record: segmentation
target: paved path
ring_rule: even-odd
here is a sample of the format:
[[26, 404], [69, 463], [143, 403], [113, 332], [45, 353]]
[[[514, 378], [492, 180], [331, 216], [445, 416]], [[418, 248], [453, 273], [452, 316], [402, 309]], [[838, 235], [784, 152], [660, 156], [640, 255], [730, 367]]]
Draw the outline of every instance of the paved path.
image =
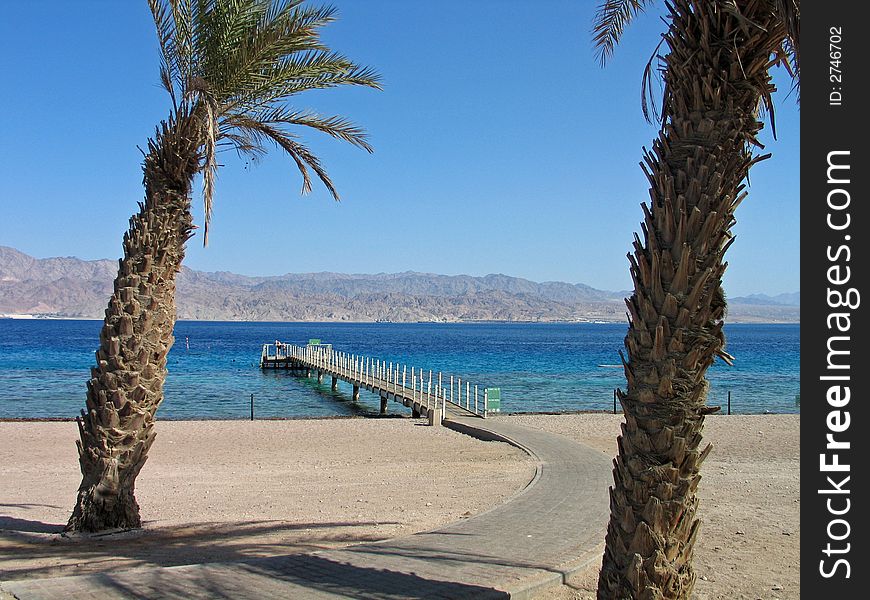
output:
[[506, 419], [456, 418], [450, 427], [511, 442], [531, 454], [539, 463], [534, 482], [508, 502], [492, 510], [436, 530], [387, 541], [304, 555], [290, 555], [231, 563], [217, 563], [170, 567], [141, 568], [105, 574], [1, 582], [0, 589], [22, 600], [138, 598], [272, 598], [310, 600], [344, 598], [367, 599], [444, 599], [531, 598], [537, 591], [557, 584], [573, 570], [599, 559], [608, 515], [607, 489], [611, 482], [610, 460], [605, 454], [574, 443], [564, 437], [516, 425]]

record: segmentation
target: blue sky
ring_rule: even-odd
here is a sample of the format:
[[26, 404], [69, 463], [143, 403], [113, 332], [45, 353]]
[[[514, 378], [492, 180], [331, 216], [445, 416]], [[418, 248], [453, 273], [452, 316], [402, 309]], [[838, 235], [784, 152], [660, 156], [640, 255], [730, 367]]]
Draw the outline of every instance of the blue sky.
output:
[[[424, 2], [399, 0], [334, 1], [340, 20], [324, 30], [324, 39], [335, 49], [382, 73], [384, 90], [350, 89], [317, 91], [298, 97], [297, 106], [349, 117], [369, 131], [374, 155], [313, 132], [304, 135], [326, 166], [343, 199], [336, 204], [321, 186], [301, 198], [301, 180], [292, 162], [276, 151], [257, 165], [247, 166], [230, 153], [223, 156], [208, 248], [203, 248], [199, 234], [191, 241], [185, 265], [196, 269], [258, 275], [324, 271], [359, 273], [414, 271], [479, 275], [502, 273], [538, 281], [560, 280], [613, 290], [629, 289], [627, 252], [642, 215], [639, 204], [649, 196], [638, 162], [657, 131], [643, 119], [640, 107], [641, 74], [665, 26], [656, 14], [642, 14], [629, 28], [614, 57], [603, 70], [596, 60], [590, 34], [596, 2], [487, 0]], [[142, 196], [140, 151], [171, 104], [158, 83], [158, 53], [153, 24], [145, 0], [1, 2], [3, 17], [0, 21], [0, 243], [39, 257], [118, 258], [128, 219]], [[725, 285], [728, 296], [799, 291], [799, 112], [785, 73], [777, 73], [777, 141], [767, 131], [762, 138], [773, 157], [752, 169], [750, 196], [738, 209], [737, 240], [729, 251]], [[194, 199], [196, 219], [201, 224], [201, 200]]]

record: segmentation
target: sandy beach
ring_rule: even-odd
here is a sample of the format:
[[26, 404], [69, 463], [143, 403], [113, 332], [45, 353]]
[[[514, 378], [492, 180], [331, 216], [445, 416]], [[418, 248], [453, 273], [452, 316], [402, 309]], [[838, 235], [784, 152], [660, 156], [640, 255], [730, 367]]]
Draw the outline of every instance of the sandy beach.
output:
[[[699, 600], [800, 599], [799, 557], [800, 539], [800, 478], [799, 415], [714, 415], [706, 418], [704, 435], [706, 441], [713, 444], [713, 450], [702, 466], [702, 480], [699, 486], [701, 533], [695, 547], [695, 564], [698, 580], [693, 597]], [[525, 425], [561, 434], [615, 456], [616, 441], [622, 416], [597, 415], [522, 416], [510, 417]], [[574, 577], [569, 585], [544, 595], [545, 600], [590, 600], [595, 598], [598, 564]]]
[[[143, 530], [96, 538], [66, 538], [58, 534], [69, 515], [80, 478], [74, 444], [77, 432], [73, 422], [0, 422], [0, 580], [75, 574], [147, 565], [176, 565], [311, 551], [409, 535], [467, 517], [509, 500], [532, 481], [536, 464], [521, 451], [507, 444], [481, 441], [410, 418], [357, 419], [159, 422], [157, 441], [136, 485], [144, 523]], [[799, 598], [799, 415], [760, 415], [756, 416], [715, 416], [708, 418], [704, 437], [715, 446], [704, 466], [700, 489], [702, 529], [694, 560], [699, 577], [697, 599], [754, 598]], [[502, 416], [520, 424], [556, 433], [613, 455], [621, 416], [602, 414]], [[542, 594], [548, 600], [594, 598], [597, 564], [577, 574], [566, 586]]]

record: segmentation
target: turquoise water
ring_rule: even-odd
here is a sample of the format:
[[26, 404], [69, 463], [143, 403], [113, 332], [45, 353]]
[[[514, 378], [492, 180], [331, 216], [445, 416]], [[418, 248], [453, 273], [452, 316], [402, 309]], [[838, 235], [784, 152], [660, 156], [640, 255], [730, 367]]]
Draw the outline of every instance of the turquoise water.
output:
[[[608, 366], [620, 363], [618, 352], [626, 331], [626, 324], [472, 324], [179, 322], [175, 326], [176, 343], [169, 355], [165, 400], [159, 411], [160, 418], [250, 418], [250, 394], [254, 395], [256, 417], [317, 417], [371, 413], [378, 409], [377, 398], [363, 391], [359, 403], [352, 403], [350, 387], [342, 382], [335, 393], [330, 390], [328, 377], [321, 386], [313, 379], [302, 379], [280, 371], [263, 372], [257, 367], [262, 344], [278, 340], [301, 344], [318, 337], [338, 350], [456, 375], [482, 386], [501, 388], [503, 412], [551, 412], [613, 409], [613, 389], [625, 385], [621, 369]], [[9, 320], [0, 320], [0, 418], [73, 417], [84, 405], [85, 383], [92, 365], [101, 322], [89, 321]], [[708, 404], [725, 406], [730, 391], [733, 413], [798, 413], [795, 403], [800, 381], [800, 325], [740, 325], [727, 325], [728, 351], [736, 357], [734, 368], [718, 362], [708, 371], [711, 387]], [[399, 404], [391, 403], [391, 411], [406, 411]]]

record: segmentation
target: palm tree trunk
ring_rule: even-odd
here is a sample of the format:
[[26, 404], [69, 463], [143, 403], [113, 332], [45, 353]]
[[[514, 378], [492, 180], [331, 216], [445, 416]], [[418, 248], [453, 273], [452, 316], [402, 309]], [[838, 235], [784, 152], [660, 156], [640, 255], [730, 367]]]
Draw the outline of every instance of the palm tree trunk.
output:
[[599, 600], [689, 598], [696, 579], [691, 562], [699, 525], [696, 515], [700, 466], [712, 447], [700, 448], [705, 415], [719, 409], [705, 406], [708, 386], [704, 375], [716, 356], [731, 358], [724, 351], [723, 322], [726, 304], [720, 281], [725, 270], [724, 254], [733, 239], [734, 210], [745, 195], [743, 183], [751, 166], [761, 158], [753, 157], [752, 148], [762, 125], [757, 118], [759, 102], [773, 91], [769, 75], [771, 53], [784, 33], [763, 2], [739, 2], [741, 17], [715, 2], [676, 0], [671, 5], [671, 25], [666, 36], [664, 121], [661, 131], [642, 165], [650, 182], [650, 206], [643, 205], [645, 217], [629, 258], [635, 293], [627, 300], [629, 327], [625, 342], [629, 360], [623, 362], [628, 390], [619, 394], [625, 416], [611, 491], [611, 514], [598, 590]]
[[66, 530], [93, 531], [140, 526], [139, 508], [134, 495], [135, 482], [154, 440], [154, 416], [163, 398], [167, 354], [172, 346], [175, 317], [175, 278], [184, 257], [185, 247], [193, 228], [190, 206], [191, 183], [199, 162], [194, 137], [188, 133], [192, 119], [182, 116], [163, 123], [151, 142], [144, 164], [145, 201], [130, 221], [130, 227], [124, 238], [124, 251], [100, 335], [100, 345], [87, 387], [86, 408], [78, 420], [80, 438], [77, 442], [82, 479], [76, 505], [67, 525]]

